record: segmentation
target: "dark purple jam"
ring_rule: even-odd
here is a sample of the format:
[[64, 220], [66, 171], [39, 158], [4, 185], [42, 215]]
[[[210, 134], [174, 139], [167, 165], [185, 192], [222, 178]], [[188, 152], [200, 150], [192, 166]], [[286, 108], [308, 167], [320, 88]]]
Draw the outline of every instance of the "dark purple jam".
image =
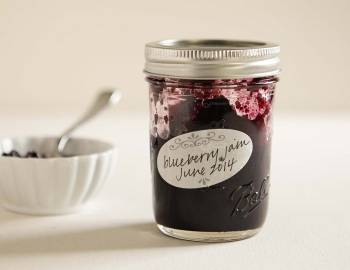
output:
[[[180, 80], [164, 78], [148, 77], [150, 85], [151, 137], [151, 158], [154, 200], [155, 217], [157, 224], [176, 229], [196, 231], [239, 231], [258, 228], [262, 226], [266, 217], [268, 201], [271, 137], [271, 111], [275, 85], [278, 77], [270, 77], [234, 80]], [[166, 142], [182, 134], [211, 129], [225, 129], [241, 131], [250, 137], [253, 147], [250, 158], [243, 168], [230, 178], [217, 184], [192, 189], [180, 188], [170, 184], [161, 177], [157, 165], [157, 159], [159, 151]]]

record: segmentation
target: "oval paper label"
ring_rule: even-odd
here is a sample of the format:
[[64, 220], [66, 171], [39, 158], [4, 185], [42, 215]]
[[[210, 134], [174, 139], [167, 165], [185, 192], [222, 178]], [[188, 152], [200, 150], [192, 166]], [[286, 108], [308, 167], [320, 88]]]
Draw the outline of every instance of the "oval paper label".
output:
[[173, 138], [165, 143], [161, 148], [158, 154], [157, 161], [158, 170], [162, 178], [168, 183], [176, 187], [190, 189], [208, 187], [217, 184], [226, 180], [238, 173], [247, 163], [252, 153], [253, 145], [251, 138], [246, 134], [238, 130], [226, 129], [211, 129], [187, 133]]

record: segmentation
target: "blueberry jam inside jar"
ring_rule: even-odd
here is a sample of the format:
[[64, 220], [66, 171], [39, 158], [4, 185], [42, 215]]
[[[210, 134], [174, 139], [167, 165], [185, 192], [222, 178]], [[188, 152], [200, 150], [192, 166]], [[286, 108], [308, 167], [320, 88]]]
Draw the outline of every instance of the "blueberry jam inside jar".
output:
[[270, 182], [270, 164], [272, 104], [279, 71], [278, 45], [261, 42], [218, 40], [184, 40], [180, 41], [168, 40], [146, 44], [146, 71], [149, 84], [150, 122], [150, 145], [155, 219], [162, 233], [181, 239], [212, 242], [229, 241], [247, 238], [257, 233], [264, 223], [267, 211]]

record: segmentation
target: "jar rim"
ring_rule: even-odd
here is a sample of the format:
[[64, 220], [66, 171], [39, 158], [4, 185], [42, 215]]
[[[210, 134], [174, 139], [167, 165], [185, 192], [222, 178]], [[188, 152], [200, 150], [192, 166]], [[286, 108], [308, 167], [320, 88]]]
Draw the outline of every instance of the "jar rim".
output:
[[146, 44], [145, 54], [146, 62], [144, 72], [150, 75], [163, 76], [170, 76], [176, 78], [201, 79], [217, 79], [232, 78], [255, 77], [261, 77], [275, 75], [280, 72], [278, 55], [280, 51], [279, 45], [272, 43], [260, 41], [234, 40], [216, 39], [170, 39], [152, 42]]

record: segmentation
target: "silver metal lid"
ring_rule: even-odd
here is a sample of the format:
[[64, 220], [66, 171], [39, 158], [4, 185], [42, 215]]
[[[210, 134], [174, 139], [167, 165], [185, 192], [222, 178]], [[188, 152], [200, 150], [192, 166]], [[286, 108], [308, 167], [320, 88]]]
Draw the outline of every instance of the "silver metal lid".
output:
[[280, 47], [276, 44], [257, 41], [225, 40], [164, 40], [155, 42], [147, 43], [145, 52], [146, 62], [144, 71], [149, 75], [189, 79], [225, 79], [269, 76], [278, 74], [280, 72], [278, 55], [280, 51]]

